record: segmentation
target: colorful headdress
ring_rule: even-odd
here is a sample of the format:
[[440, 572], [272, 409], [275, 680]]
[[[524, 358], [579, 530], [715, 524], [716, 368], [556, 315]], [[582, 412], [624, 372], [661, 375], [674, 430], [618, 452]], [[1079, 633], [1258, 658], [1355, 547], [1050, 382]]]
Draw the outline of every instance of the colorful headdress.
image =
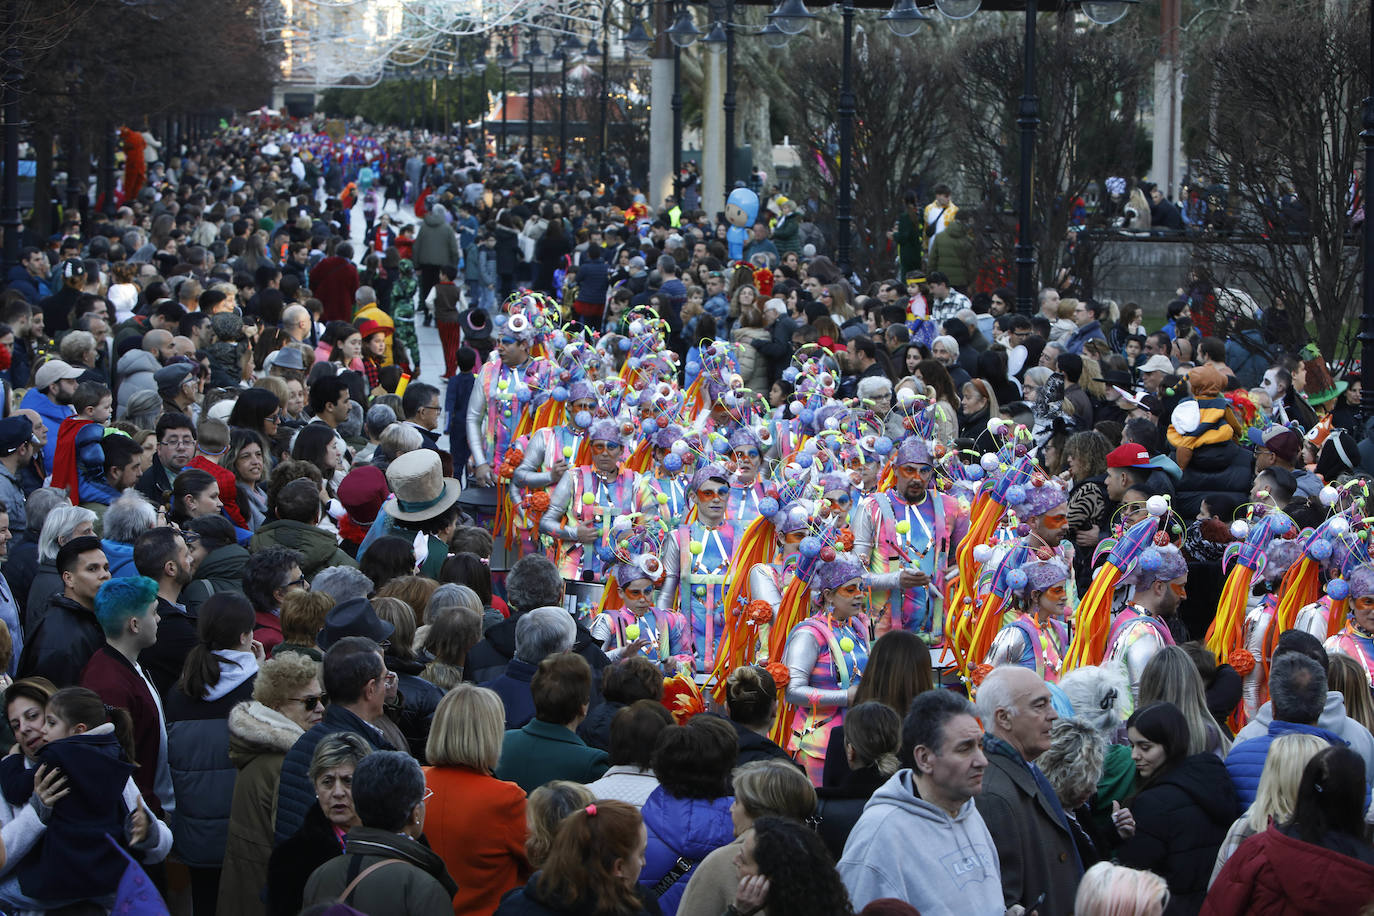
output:
[[868, 572], [857, 558], [848, 553], [836, 554], [833, 559], [819, 562], [811, 576], [812, 587], [818, 591], [833, 589], [849, 581], [856, 579], [867, 581]]
[[1025, 500], [1016, 507], [1018, 515], [1024, 519], [1045, 515], [1066, 504], [1067, 496], [1064, 486], [1053, 479], [1037, 479], [1025, 488]]
[[551, 316], [558, 314], [558, 304], [541, 293], [526, 292], [513, 295], [503, 306], [503, 313], [496, 316], [494, 323], [500, 334], [510, 336], [520, 341], [531, 343], [540, 341], [554, 331], [556, 326]]
[[1170, 581], [1188, 575], [1187, 563], [1180, 550], [1172, 545], [1163, 546], [1151, 545], [1143, 550], [1133, 570], [1124, 577], [1121, 583], [1133, 585], [1138, 590], [1146, 588], [1158, 581]]
[[903, 439], [897, 449], [896, 464], [900, 466], [918, 464], [931, 464], [932, 460], [929, 442], [924, 438], [918, 435], [910, 435]]
[[587, 442], [602, 441], [622, 442], [622, 424], [612, 419], [604, 418], [592, 422], [588, 428]]
[[[1028, 597], [1031, 592], [1038, 591], [1042, 592], [1053, 586], [1067, 581], [1071, 571], [1058, 555], [1046, 560], [1035, 560], [1020, 567], [1020, 572], [1025, 576], [1025, 585], [1019, 590]], [[1017, 576], [1013, 583], [1021, 578]]]
[[622, 532], [616, 532], [618, 537], [613, 546], [613, 556], [616, 562], [611, 572], [619, 584], [624, 585], [643, 577], [658, 585], [665, 578], [665, 569], [659, 557], [666, 533], [663, 523], [656, 518], [647, 523], [635, 525]]
[[717, 480], [728, 485], [730, 478], [730, 472], [721, 464], [716, 461], [702, 465], [693, 475], [691, 481], [691, 490], [696, 491], [709, 480]]

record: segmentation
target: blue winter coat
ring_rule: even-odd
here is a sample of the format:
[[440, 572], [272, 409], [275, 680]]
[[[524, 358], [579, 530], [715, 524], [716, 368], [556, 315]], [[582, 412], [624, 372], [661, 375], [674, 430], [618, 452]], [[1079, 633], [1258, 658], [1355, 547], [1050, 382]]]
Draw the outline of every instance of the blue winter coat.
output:
[[502, 701], [505, 712], [505, 730], [512, 730], [521, 728], [534, 718], [535, 710], [531, 692], [532, 677], [536, 669], [534, 665], [513, 657], [502, 675], [482, 686], [495, 691]]
[[687, 884], [699, 863], [712, 851], [733, 841], [734, 832], [730, 811], [733, 798], [726, 797], [708, 800], [676, 798], [660, 787], [649, 796], [641, 810], [648, 837], [644, 865], [638, 883], [647, 890], [652, 890], [673, 868], [680, 858], [692, 865], [657, 899], [665, 915], [672, 916], [676, 913]]
[[1346, 746], [1347, 742], [1333, 733], [1318, 727], [1282, 721], [1272, 721], [1267, 734], [1239, 742], [1233, 746], [1225, 761], [1226, 768], [1235, 787], [1241, 809], [1246, 810], [1255, 799], [1265, 761], [1271, 745], [1275, 738], [1287, 734], [1305, 734], [1316, 735], [1333, 745]]
[[53, 459], [57, 442], [59, 428], [63, 420], [75, 414], [71, 405], [57, 405], [47, 395], [35, 388], [30, 388], [23, 397], [19, 406], [23, 409], [31, 409], [37, 412], [48, 430], [48, 437], [43, 449], [44, 467], [50, 470], [53, 466]]
[[139, 575], [134, 565], [132, 544], [103, 539], [100, 543], [109, 563], [111, 578], [121, 578]]

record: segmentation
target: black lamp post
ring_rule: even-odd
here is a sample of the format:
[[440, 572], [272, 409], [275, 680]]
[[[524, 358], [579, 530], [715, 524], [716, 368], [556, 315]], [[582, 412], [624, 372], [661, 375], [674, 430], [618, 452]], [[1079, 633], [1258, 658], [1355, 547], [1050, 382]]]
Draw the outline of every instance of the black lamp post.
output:
[[673, 91], [671, 99], [671, 107], [673, 114], [673, 151], [672, 176], [674, 199], [680, 202], [681, 196], [682, 100], [680, 73], [681, 48], [690, 46], [700, 35], [685, 0], [681, 0], [681, 8], [673, 25], [665, 31], [673, 45], [674, 64]]
[[0, 227], [4, 229], [3, 260], [6, 271], [19, 263], [20, 237], [22, 225], [20, 214], [18, 183], [18, 170], [20, 118], [19, 82], [23, 76], [19, 47], [11, 44], [3, 53], [4, 87], [2, 104], [4, 121], [3, 136], [3, 178], [0, 182], [0, 189], [3, 193], [3, 207], [0, 211]]
[[559, 152], [558, 171], [560, 175], [566, 174], [567, 120], [567, 65], [569, 54], [566, 42], [556, 42], [552, 54], [553, 58], [559, 61], [560, 69], [559, 120]]
[[518, 65], [519, 61], [511, 51], [509, 42], [505, 42], [498, 54], [496, 62], [502, 72], [501, 95], [502, 102], [501, 137], [498, 147], [501, 156], [506, 155], [507, 143], [508, 99], [507, 92], [507, 79], [509, 71]]
[[536, 60], [541, 59], [543, 54], [538, 42], [538, 38], [532, 34], [530, 40], [530, 46], [526, 53], [526, 59], [529, 69], [529, 87], [527, 121], [527, 157], [532, 166], [534, 162], [534, 128], [535, 76], [534, 71]]
[[[609, 164], [607, 154], [608, 132], [608, 114], [610, 89], [609, 78], [609, 41], [610, 27], [609, 22], [610, 0], [603, 2], [603, 11], [600, 48], [601, 56], [601, 88], [599, 104], [598, 155], [598, 176], [604, 183], [609, 183]], [[588, 44], [588, 53], [593, 51], [592, 43]]]

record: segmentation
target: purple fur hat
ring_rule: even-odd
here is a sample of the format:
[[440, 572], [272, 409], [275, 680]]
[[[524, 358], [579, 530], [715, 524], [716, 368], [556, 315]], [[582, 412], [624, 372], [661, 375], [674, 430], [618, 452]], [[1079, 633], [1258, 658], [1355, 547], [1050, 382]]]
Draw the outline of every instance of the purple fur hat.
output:
[[607, 418], [594, 421], [587, 430], [588, 442], [603, 441], [622, 442], [619, 425], [615, 420]]
[[728, 485], [730, 478], [729, 472], [719, 463], [713, 462], [700, 467], [693, 475], [691, 479], [691, 490], [694, 492], [702, 487], [708, 480], [715, 480]]
[[854, 579], [859, 579], [867, 583], [868, 573], [858, 559], [848, 554], [840, 554], [833, 560], [819, 563], [812, 577], [812, 586], [818, 590], [833, 589]]
[[1059, 557], [1054, 557], [1049, 560], [1035, 560], [1019, 568], [1026, 574], [1027, 583], [1023, 591], [1028, 596], [1033, 590], [1042, 592], [1053, 586], [1067, 581], [1069, 574], [1068, 568]]
[[1040, 486], [1025, 486], [1026, 497], [1023, 503], [1016, 507], [1018, 515], [1025, 519], [1044, 515], [1066, 504], [1067, 496], [1064, 488], [1057, 481], [1046, 481]]
[[668, 424], [670, 425], [654, 432], [651, 438], [651, 442], [654, 447], [661, 448], [671, 449], [673, 443], [682, 438], [682, 428], [674, 424]]
[[762, 447], [758, 437], [750, 427], [740, 426], [732, 431], [728, 438], [729, 446], [732, 451], [739, 448], [753, 448], [762, 452]]
[[1348, 596], [1352, 599], [1357, 597], [1374, 595], [1374, 568], [1366, 564], [1359, 564], [1348, 578], [1349, 588]]
[[1152, 546], [1145, 548], [1132, 571], [1123, 579], [1123, 583], [1129, 582], [1139, 589], [1146, 588], [1158, 581], [1168, 582], [1187, 575], [1188, 570], [1186, 561], [1177, 547], [1171, 545], [1164, 547]]
[[581, 400], [596, 400], [596, 396], [591, 387], [585, 380], [578, 380], [571, 383], [568, 387], [568, 392], [567, 403], [571, 404]]
[[1269, 545], [1265, 553], [1265, 564], [1263, 572], [1264, 577], [1272, 580], [1282, 577], [1291, 566], [1301, 557], [1302, 551], [1301, 541], [1297, 539], [1275, 538]]
[[784, 508], [779, 514], [782, 518], [782, 522], [775, 522], [775, 527], [778, 534], [785, 534], [797, 531], [807, 530], [811, 523], [811, 516], [808, 506], [800, 502], [793, 502]]
[[907, 436], [901, 443], [897, 451], [896, 465], [931, 464], [932, 460], [928, 441], [916, 436]]

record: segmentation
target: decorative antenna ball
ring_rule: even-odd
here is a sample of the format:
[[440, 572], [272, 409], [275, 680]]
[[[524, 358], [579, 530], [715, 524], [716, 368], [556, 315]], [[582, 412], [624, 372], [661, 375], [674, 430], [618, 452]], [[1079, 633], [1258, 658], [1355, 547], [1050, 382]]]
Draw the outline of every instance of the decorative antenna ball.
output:
[[1147, 511], [1151, 516], [1160, 517], [1166, 514], [1169, 508], [1167, 500], [1161, 495], [1153, 495], [1148, 498], [1146, 502], [1146, 507]]
[[985, 544], [979, 544], [973, 548], [973, 556], [975, 561], [980, 564], [985, 564], [992, 557], [993, 551], [992, 546]]
[[638, 639], [640, 635], [640, 627], [636, 624], [630, 624], [625, 629], [626, 636], [632, 641]]
[[853, 653], [855, 646], [855, 644], [852, 638], [845, 636], [839, 642], [839, 646], [844, 653]]
[[595, 503], [595, 494], [588, 492], [583, 494], [582, 501], [585, 505], [591, 505]]
[[571, 445], [566, 445], [562, 447], [562, 453], [565, 458], [570, 458], [573, 456], [574, 450]]
[[1319, 491], [1319, 499], [1322, 505], [1328, 507], [1334, 505], [1339, 498], [1339, 492], [1334, 486], [1326, 485]]
[[1347, 581], [1343, 579], [1334, 579], [1326, 584], [1326, 593], [1334, 600], [1342, 600], [1348, 597], [1349, 593], [1349, 585]]
[[902, 520], [897, 522], [895, 526], [897, 533], [902, 534], [907, 534], [911, 529], [910, 521]]
[[836, 553], [833, 547], [826, 545], [820, 549], [818, 556], [824, 562], [831, 562], [836, 558]]
[[693, 540], [694, 541], [689, 542], [689, 550], [691, 554], [696, 555], [702, 554], [704, 550], [704, 545], [702, 542]]

